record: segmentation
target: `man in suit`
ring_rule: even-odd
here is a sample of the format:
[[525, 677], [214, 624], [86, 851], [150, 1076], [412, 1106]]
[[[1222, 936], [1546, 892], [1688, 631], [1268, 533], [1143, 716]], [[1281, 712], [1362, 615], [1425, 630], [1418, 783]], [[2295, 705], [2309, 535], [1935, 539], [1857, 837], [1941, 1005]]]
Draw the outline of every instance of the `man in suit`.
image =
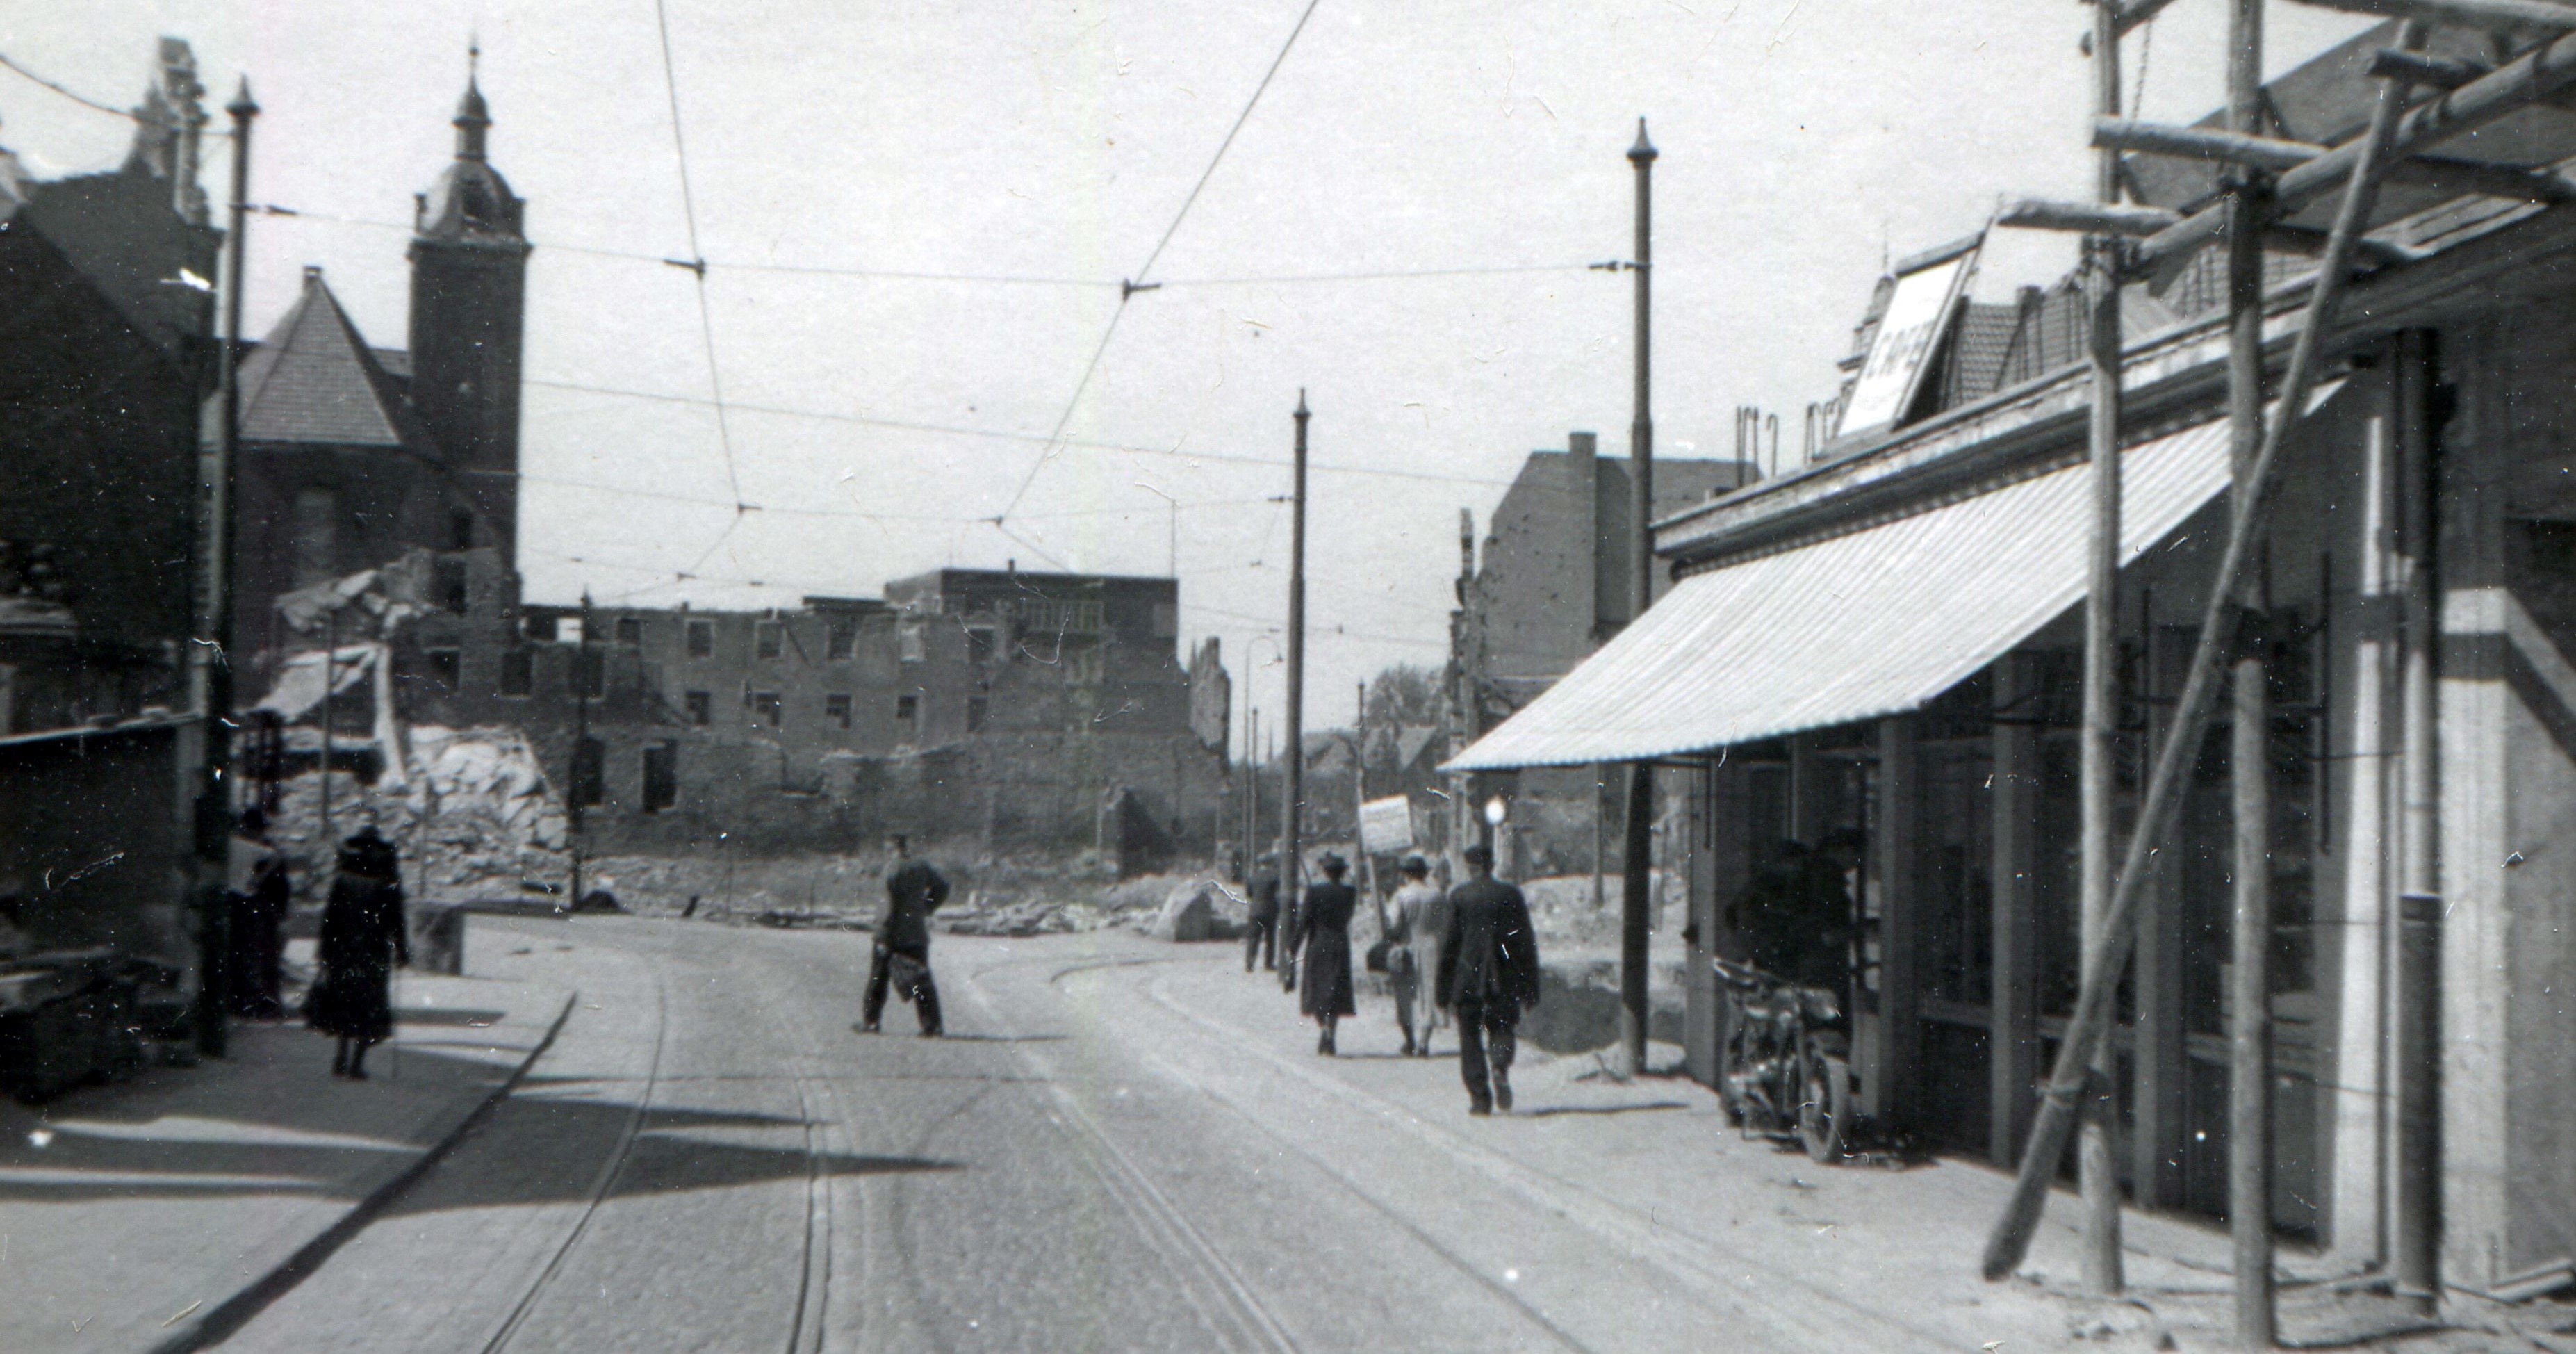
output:
[[871, 969], [863, 1001], [862, 1033], [877, 1033], [890, 987], [899, 987], [899, 995], [915, 1003], [922, 1036], [937, 1037], [943, 1030], [936, 988], [929, 965], [929, 915], [949, 894], [949, 882], [928, 863], [909, 856], [908, 837], [898, 833], [889, 839], [895, 857], [886, 880], [888, 902], [876, 928]]
[[1442, 936], [1433, 999], [1454, 1013], [1458, 1029], [1462, 1077], [1471, 1098], [1470, 1114], [1483, 1115], [1513, 1108], [1507, 1073], [1515, 1052], [1517, 1023], [1522, 1009], [1537, 1005], [1540, 995], [1538, 954], [1526, 900], [1518, 887], [1494, 879], [1492, 849], [1481, 844], [1468, 847], [1461, 855], [1470, 877], [1449, 891], [1450, 915]]
[[1253, 972], [1256, 960], [1263, 969], [1275, 968], [1281, 885], [1276, 853], [1265, 850], [1259, 857], [1247, 880], [1248, 909], [1246, 937], [1245, 972]]

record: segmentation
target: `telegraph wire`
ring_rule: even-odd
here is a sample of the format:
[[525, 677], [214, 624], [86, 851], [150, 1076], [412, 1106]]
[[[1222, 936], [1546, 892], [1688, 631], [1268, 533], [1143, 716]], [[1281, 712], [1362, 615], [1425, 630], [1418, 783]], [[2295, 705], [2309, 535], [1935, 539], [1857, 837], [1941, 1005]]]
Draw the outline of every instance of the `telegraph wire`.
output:
[[[739, 412], [1005, 441], [1055, 444], [1057, 438], [1038, 434], [737, 402], [729, 406]], [[1171, 447], [1157, 447], [1066, 437], [1060, 445], [1128, 454], [1252, 465], [1284, 469], [1292, 465], [1287, 459]], [[1513, 480], [1378, 467], [1309, 462], [1311, 472], [1385, 477], [1439, 483], [1509, 488]], [[705, 398], [533, 378], [525, 378], [523, 385], [650, 402], [706, 404]], [[990, 516], [975, 519], [989, 524]]]
[[[82, 94], [60, 83], [31, 70], [4, 53], [0, 53], [0, 65], [25, 79], [81, 106], [135, 123], [172, 131], [186, 130], [179, 124], [145, 117], [135, 110], [120, 108]], [[232, 133], [227, 129], [217, 129], [209, 125], [199, 129], [199, 136], [229, 138]]]
[[676, 80], [666, 0], [654, 0], [688, 244], [689, 260], [664, 260], [693, 272], [710, 386], [729, 487], [736, 501], [738, 523], [741, 509], [741, 498], [711, 317], [711, 306], [706, 289], [707, 266], [701, 246]]
[[1321, 0], [1310, 0], [1164, 232], [1132, 279], [1122, 280], [1118, 309], [1113, 312], [1100, 341], [1057, 422], [1057, 427], [1004, 508], [993, 520], [997, 529], [1019, 504], [1042, 469], [1055, 454], [1055, 442], [1074, 414], [1132, 296], [1139, 290], [1161, 286], [1146, 281], [1159, 257], [1179, 229], [1315, 11]]

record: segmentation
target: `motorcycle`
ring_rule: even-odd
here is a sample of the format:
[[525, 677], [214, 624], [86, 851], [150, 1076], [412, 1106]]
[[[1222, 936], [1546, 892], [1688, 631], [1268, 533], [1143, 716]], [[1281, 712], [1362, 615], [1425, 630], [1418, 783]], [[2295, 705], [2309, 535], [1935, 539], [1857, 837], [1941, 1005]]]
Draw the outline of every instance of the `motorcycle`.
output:
[[1838, 995], [1829, 989], [1799, 985], [1750, 966], [1712, 958], [1713, 969], [1726, 991], [1729, 1020], [1719, 1087], [1722, 1104], [1748, 1138], [1758, 1135], [1778, 1141], [1798, 1141], [1812, 1160], [1828, 1164], [1844, 1155], [1854, 1116], [1847, 1033]]

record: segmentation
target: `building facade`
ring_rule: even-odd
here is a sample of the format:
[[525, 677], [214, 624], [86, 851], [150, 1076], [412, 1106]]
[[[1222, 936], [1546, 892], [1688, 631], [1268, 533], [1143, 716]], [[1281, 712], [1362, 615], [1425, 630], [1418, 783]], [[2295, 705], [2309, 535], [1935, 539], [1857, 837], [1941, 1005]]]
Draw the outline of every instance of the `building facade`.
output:
[[[2566, 1002], [2576, 901], [2576, 499], [2570, 499], [2576, 211], [2401, 182], [2382, 195], [2373, 234], [2408, 251], [2353, 283], [2318, 394], [2284, 446], [2280, 500], [2264, 552], [2264, 625], [2246, 641], [2269, 662], [2271, 816], [2262, 863], [2236, 859], [2225, 716], [2194, 760], [2184, 812], [2149, 881], [2114, 1035], [2118, 1171], [2134, 1205], [2208, 1215], [2226, 1207], [2228, 910], [2235, 871], [2265, 869], [2273, 893], [2274, 1216], [2282, 1229], [2361, 1266], [2388, 1262], [2400, 1165], [2437, 1167], [2444, 1283], [2503, 1297], [2576, 1284], [2576, 1062]], [[2076, 743], [2089, 474], [2083, 463], [2089, 380], [2063, 364], [2014, 383], [1933, 393], [1886, 431], [1851, 438], [1804, 471], [1659, 522], [1656, 547], [1679, 582], [1648, 616], [1453, 764], [1461, 770], [1653, 757], [1691, 801], [1688, 1049], [1694, 1076], [1716, 1076], [1719, 1008], [1706, 959], [1741, 950], [1728, 914], [1773, 843], [1858, 828], [1869, 844], [1854, 883], [1865, 937], [1855, 955], [1854, 1050], [1866, 1109], [1956, 1152], [2015, 1160], [2077, 990]], [[2119, 814], [2133, 817], [2207, 603], [2229, 490], [2224, 318], [2206, 260], [2162, 282], [2163, 328], [2130, 337], [2125, 360]], [[2360, 71], [2382, 28], [2274, 83], [2267, 101], [2283, 135], [2330, 143], [2354, 135], [2375, 95]], [[2403, 1064], [2394, 976], [2414, 961], [2408, 931], [2436, 944], [2437, 1059]], [[2265, 343], [2276, 373], [2302, 324], [2311, 266], [2296, 255], [2269, 259]], [[2402, 1163], [2400, 1090], [2438, 1086], [2438, 1160]], [[2149, 202], [2188, 209], [2214, 188], [2139, 168]], [[2549, 123], [2519, 126], [2518, 163], [2576, 152]], [[2407, 858], [2408, 813], [2429, 816], [2432, 861]], [[2435, 897], [2404, 897], [2409, 870], [2438, 877]], [[2409, 808], [2409, 776], [2439, 793]]]

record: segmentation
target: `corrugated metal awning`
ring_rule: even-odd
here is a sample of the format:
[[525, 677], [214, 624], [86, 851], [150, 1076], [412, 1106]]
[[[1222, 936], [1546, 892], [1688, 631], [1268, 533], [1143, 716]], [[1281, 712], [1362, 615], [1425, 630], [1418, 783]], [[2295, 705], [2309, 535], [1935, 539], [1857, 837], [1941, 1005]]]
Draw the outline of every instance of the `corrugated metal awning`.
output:
[[[2090, 478], [2080, 463], [1885, 523], [1686, 578], [1610, 643], [1442, 769], [1468, 771], [1627, 761], [1696, 752], [1914, 709], [1975, 673], [2083, 599], [2091, 512]], [[2149, 441], [2124, 453], [2123, 563], [2136, 559], [2229, 486], [2229, 426], [2221, 419]], [[2310, 399], [2312, 410], [2335, 390], [2328, 384]]]

